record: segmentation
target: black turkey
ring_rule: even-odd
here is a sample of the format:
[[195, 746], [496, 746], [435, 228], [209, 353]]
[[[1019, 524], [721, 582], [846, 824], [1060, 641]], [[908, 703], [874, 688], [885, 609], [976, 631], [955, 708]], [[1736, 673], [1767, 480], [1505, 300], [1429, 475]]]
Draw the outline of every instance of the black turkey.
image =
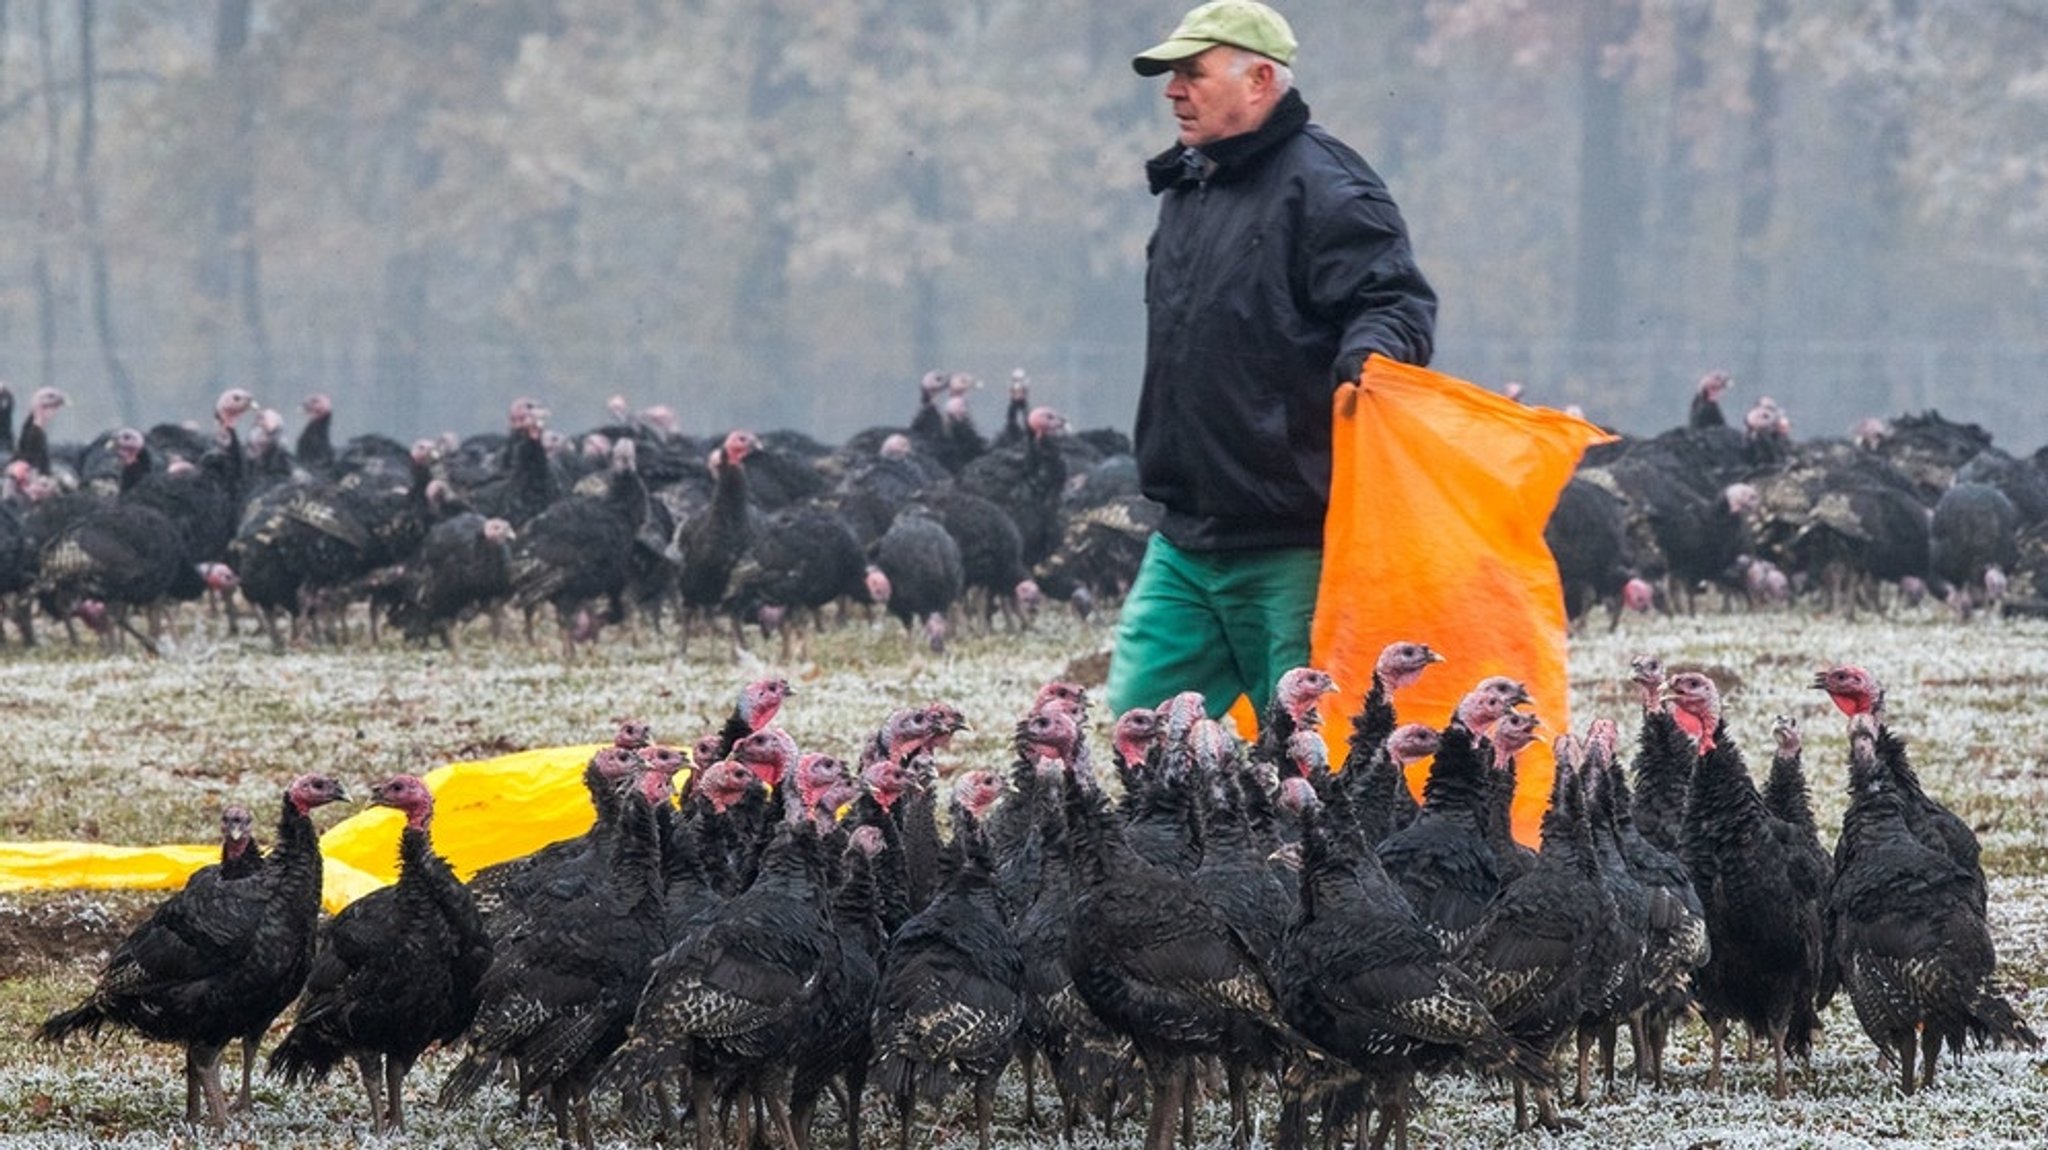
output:
[[1007, 511], [1020, 530], [1023, 562], [1034, 566], [1051, 554], [1060, 541], [1062, 532], [1061, 501], [1068, 475], [1067, 463], [1054, 439], [1066, 430], [1066, 421], [1050, 407], [1035, 408], [1027, 419], [1028, 438], [1021, 446], [987, 451], [959, 470], [958, 486], [988, 499]]
[[686, 651], [693, 621], [709, 616], [727, 596], [734, 571], [752, 543], [756, 513], [749, 504], [748, 458], [760, 449], [760, 440], [747, 430], [730, 431], [719, 448], [712, 453], [708, 465], [715, 481], [709, 505], [678, 524], [674, 541], [675, 561], [680, 564], [677, 586], [681, 614], [682, 644]]
[[965, 615], [986, 629], [999, 612], [1013, 628], [1022, 629], [1041, 594], [1022, 558], [1022, 537], [1009, 513], [991, 501], [957, 487], [933, 487], [917, 497], [917, 503], [933, 512], [958, 545], [961, 558]]
[[[27, 522], [12, 500], [0, 497], [0, 614], [14, 618], [24, 646], [31, 645], [34, 639], [29, 601], [20, 597], [34, 582], [36, 550], [32, 544]], [[4, 640], [4, 629], [0, 629], [0, 640]]]
[[1642, 712], [1636, 751], [1631, 763], [1633, 787], [1632, 817], [1643, 839], [1656, 848], [1676, 858], [1682, 846], [1685, 811], [1697, 755], [1696, 744], [1679, 722], [1677, 713], [1663, 696], [1665, 671], [1660, 658], [1643, 653], [1631, 659], [1631, 681], [1640, 693]]
[[602, 1064], [625, 1040], [650, 965], [662, 946], [664, 889], [657, 808], [666, 806], [673, 791], [669, 774], [647, 769], [628, 778], [630, 793], [619, 798], [614, 828], [604, 844], [601, 880], [581, 896], [534, 917], [523, 935], [499, 938], [494, 960], [478, 989], [479, 1003], [463, 1058], [443, 1083], [439, 1098], [444, 1107], [471, 1097], [508, 1057], [519, 1064], [521, 1097], [545, 1091], [560, 1139], [592, 1150], [588, 1091]]
[[[1036, 709], [1017, 727], [1018, 764], [1031, 772], [1030, 790], [1020, 787], [1017, 799], [1033, 803], [1032, 824], [1016, 852], [1023, 856], [1035, 844], [1038, 855], [1037, 883], [1017, 916], [1014, 930], [1024, 964], [1022, 1041], [1029, 1053], [1047, 1061], [1063, 1104], [1062, 1130], [1070, 1136], [1085, 1116], [1102, 1122], [1105, 1133], [1111, 1135], [1120, 1110], [1130, 1105], [1142, 1087], [1141, 1069], [1128, 1039], [1110, 1030], [1079, 997], [1067, 960], [1071, 910], [1076, 880], [1069, 832], [1063, 810], [1065, 773], [1090, 770], [1080, 728], [1070, 715], [1055, 716]], [[1027, 1115], [1036, 1082], [1029, 1061], [1024, 1067]]]
[[[170, 601], [194, 601], [210, 590], [226, 591], [237, 585], [235, 573], [224, 564], [203, 562], [193, 556], [186, 540], [172, 521], [157, 510], [119, 500], [86, 509], [40, 548], [38, 579], [31, 590], [51, 617], [64, 620], [77, 614], [112, 639], [114, 626], [135, 637], [154, 654], [162, 631], [161, 610]], [[145, 611], [152, 621], [148, 634], [136, 629], [128, 618], [135, 608]]]
[[787, 1053], [831, 996], [840, 993], [841, 947], [829, 917], [827, 861], [812, 823], [802, 819], [781, 823], [752, 885], [651, 964], [632, 1022], [632, 1034], [606, 1071], [606, 1079], [628, 1085], [656, 1084], [672, 1067], [687, 1069], [699, 1150], [713, 1146], [720, 1093], [736, 1090], [744, 1094], [746, 1110], [757, 1097], [767, 1108], [777, 1138], [794, 1145], [789, 1111], [791, 1079]]
[[1730, 386], [1730, 376], [1724, 371], [1715, 370], [1709, 372], [1701, 378], [1697, 385], [1689, 407], [1687, 422], [1687, 428], [1698, 429], [1727, 426], [1727, 420], [1719, 402]]
[[289, 1083], [320, 1081], [345, 1058], [357, 1064], [368, 1100], [373, 1136], [404, 1128], [403, 1083], [414, 1062], [431, 1043], [455, 1041], [475, 1015], [477, 985], [492, 962], [493, 946], [470, 893], [430, 844], [433, 796], [416, 776], [397, 775], [371, 787], [371, 802], [405, 814], [399, 841], [400, 872], [396, 883], [358, 899], [325, 924], [292, 1028], [269, 1058], [269, 1069]]
[[880, 923], [877, 860], [887, 846], [878, 827], [862, 827], [845, 836], [843, 873], [832, 900], [831, 922], [838, 939], [841, 964], [837, 991], [792, 1049], [791, 1122], [799, 1146], [811, 1146], [811, 1128], [817, 1102], [836, 1078], [841, 1087], [848, 1146], [859, 1146], [861, 1106], [872, 1053], [870, 1019], [880, 958], [887, 942]]
[[1013, 1040], [1023, 1019], [1021, 953], [1002, 916], [981, 818], [1002, 789], [1001, 780], [987, 771], [969, 771], [956, 780], [953, 852], [957, 863], [950, 878], [931, 903], [896, 931], [881, 959], [871, 1031], [874, 1061], [871, 1073], [875, 1086], [897, 1102], [901, 1146], [908, 1143], [917, 1102], [942, 1102], [960, 1080], [972, 1087], [979, 1150], [990, 1150], [994, 1094], [999, 1075], [1011, 1058]]
[[[1884, 688], [1869, 670], [1853, 664], [1837, 664], [1816, 675], [1812, 685], [1826, 692], [1839, 709], [1849, 716], [1867, 715], [1877, 721], [1875, 751], [1879, 761], [1890, 774], [1892, 787], [1901, 802], [1906, 823], [1913, 836], [1924, 845], [1951, 858], [1970, 876], [1969, 893], [1980, 916], [1987, 907], [1987, 883], [1980, 858], [1981, 848], [1974, 829], [1945, 805], [1926, 793], [1910, 759], [1905, 739], [1891, 729], [1887, 721]], [[1835, 864], [1838, 870], [1849, 862], [1838, 849]]]
[[505, 519], [518, 531], [561, 497], [561, 484], [549, 462], [543, 439], [547, 410], [535, 400], [521, 397], [510, 406], [507, 434], [498, 442], [498, 450], [473, 459], [459, 456], [449, 461], [449, 476], [468, 508], [488, 517]]
[[1448, 952], [1454, 954], [1474, 930], [1502, 884], [1504, 864], [1488, 834], [1486, 822], [1488, 769], [1478, 744], [1508, 708], [1507, 695], [1475, 691], [1467, 694], [1452, 722], [1443, 730], [1419, 811], [1410, 826], [1391, 834], [1378, 845], [1378, 856], [1388, 874]]
[[1163, 506], [1134, 492], [1112, 498], [1098, 506], [1083, 509], [1066, 519], [1054, 551], [1034, 567], [1032, 576], [1046, 596], [1069, 603], [1085, 618], [1092, 612], [1094, 603], [1120, 600], [1134, 580], [1149, 540], [1164, 517]]
[[31, 397], [28, 411], [21, 429], [12, 446], [12, 459], [26, 463], [33, 473], [48, 476], [53, 474], [51, 453], [47, 430], [56, 413], [68, 403], [68, 397], [56, 388], [44, 387], [38, 389]]
[[848, 515], [866, 545], [879, 537], [898, 510], [927, 489], [951, 479], [949, 473], [937, 461], [918, 454], [909, 436], [895, 433], [882, 438], [871, 453], [853, 454], [842, 461], [840, 478], [830, 498]]
[[1349, 801], [1340, 791], [1325, 815], [1306, 779], [1285, 780], [1285, 802], [1303, 812], [1299, 911], [1280, 948], [1275, 967], [1287, 1019], [1302, 1032], [1365, 1075], [1371, 1102], [1381, 1115], [1372, 1145], [1383, 1145], [1392, 1131], [1396, 1146], [1405, 1145], [1413, 1079], [1418, 1072], [1440, 1070], [1463, 1058], [1526, 1081], [1548, 1083], [1550, 1074], [1543, 1054], [1515, 1042], [1497, 1024], [1474, 981], [1447, 958], [1350, 821]]
[[586, 764], [581, 776], [594, 808], [593, 823], [584, 834], [559, 840], [527, 854], [484, 867], [473, 876], [469, 884], [492, 935], [500, 947], [544, 927], [556, 911], [593, 893], [607, 882], [615, 839], [621, 826], [624, 790], [634, 774], [647, 766], [640, 753], [648, 748], [644, 725], [623, 722], [615, 745], [599, 749]]
[[[1269, 765], [1283, 775], [1290, 773], [1288, 747], [1296, 732], [1320, 730], [1321, 717], [1317, 708], [1322, 696], [1336, 691], [1337, 685], [1329, 673], [1318, 668], [1302, 666], [1285, 670], [1275, 683], [1272, 696], [1261, 714], [1256, 741], [1248, 753], [1252, 761]], [[1327, 778], [1328, 771], [1319, 772]]]
[[249, 576], [241, 580], [243, 597], [259, 610], [274, 647], [282, 650], [287, 640], [276, 624], [279, 613], [290, 619], [290, 640], [299, 640], [308, 621], [332, 638], [338, 639], [351, 585], [374, 570], [411, 557], [428, 528], [433, 444], [422, 440], [413, 445], [402, 472], [386, 465], [352, 471], [336, 481], [308, 481], [277, 485], [250, 500], [229, 550], [231, 560]]
[[1635, 823], [1627, 776], [1618, 758], [1619, 729], [1611, 720], [1596, 719], [1587, 728], [1587, 769], [1602, 776], [1599, 802], [1629, 873], [1646, 891], [1647, 928], [1639, 976], [1645, 996], [1631, 1034], [1636, 1048], [1636, 1077], [1663, 1087], [1663, 1055], [1672, 1024], [1690, 1014], [1693, 974], [1709, 957], [1709, 941], [1702, 903], [1681, 860], [1643, 838]]
[[1738, 1019], [1769, 1043], [1774, 1063], [1773, 1096], [1783, 1098], [1789, 1090], [1785, 1058], [1809, 1053], [1817, 1020], [1815, 1005], [1824, 963], [1823, 926], [1829, 862], [1808, 833], [1769, 813], [1721, 719], [1718, 688], [1703, 674], [1688, 671], [1672, 677], [1668, 686], [1684, 726], [1695, 735], [1700, 753], [1687, 802], [1681, 858], [1701, 899], [1712, 953], [1695, 980], [1696, 998], [1713, 1040], [1706, 1087], [1718, 1090], [1722, 1084], [1721, 1054], [1728, 1023]]
[[[577, 643], [594, 641], [603, 625], [623, 622], [627, 574], [636, 536], [647, 513], [648, 493], [636, 470], [636, 446], [630, 438], [612, 445], [608, 488], [602, 496], [575, 496], [552, 505], [517, 530], [511, 560], [512, 602], [530, 615], [543, 604], [552, 606], [561, 637], [564, 660], [573, 660]], [[593, 614], [591, 604], [600, 599], [606, 604], [602, 614]]]
[[732, 569], [722, 602], [736, 623], [754, 623], [781, 636], [783, 658], [786, 662], [822, 623], [824, 609], [835, 604], [866, 599], [866, 561], [861, 544], [844, 516], [822, 503], [802, 503], [763, 517], [752, 534], [750, 545]]
[[934, 515], [915, 503], [901, 511], [875, 548], [874, 565], [886, 580], [886, 607], [890, 615], [900, 621], [914, 640], [920, 633], [932, 651], [943, 651], [948, 615], [964, 588], [964, 568], [958, 544]]
[[1412, 822], [1419, 806], [1406, 779], [1406, 765], [1436, 754], [1441, 742], [1435, 730], [1414, 724], [1396, 747], [1388, 745], [1399, 727], [1393, 695], [1415, 682], [1428, 667], [1444, 659], [1426, 644], [1410, 641], [1394, 641], [1383, 648], [1375, 660], [1371, 684], [1352, 719], [1341, 771], [1330, 778], [1310, 780], [1320, 795], [1332, 784], [1350, 789], [1354, 823], [1372, 846]]
[[229, 542], [235, 537], [246, 491], [244, 456], [235, 431], [238, 421], [254, 404], [253, 396], [240, 389], [228, 389], [218, 398], [215, 408], [215, 439], [193, 466], [178, 466], [143, 477], [126, 490], [125, 499], [163, 513], [174, 525], [194, 562], [229, 562]]
[[1929, 563], [1929, 506], [1935, 495], [1921, 495], [1910, 476], [1873, 453], [1825, 447], [1803, 452], [1781, 470], [1758, 478], [1759, 505], [1755, 513], [1754, 539], [1759, 553], [1788, 571], [1803, 573], [1820, 593], [1824, 607], [1852, 613], [1858, 608], [1877, 606], [1879, 585], [1909, 579], [1925, 581]]
[[[1651, 933], [1653, 892], [1628, 865], [1621, 842], [1618, 805], [1626, 801], [1625, 780], [1611, 768], [1611, 759], [1595, 738], [1562, 734], [1552, 743], [1555, 756], [1578, 773], [1588, 813], [1598, 878], [1614, 911], [1606, 926], [1606, 936], [1595, 945], [1595, 967], [1590, 968], [1582, 990], [1581, 1015], [1577, 1022], [1577, 1073], [1572, 1102], [1585, 1106], [1591, 1097], [1592, 1061], [1597, 1046], [1607, 1095], [1615, 1091], [1615, 1052], [1622, 1023], [1634, 1024], [1654, 993], [1646, 961]], [[1609, 734], [1618, 743], [1618, 730], [1608, 723]]]
[[1577, 625], [1596, 603], [1607, 606], [1610, 631], [1619, 622], [1629, 582], [1637, 576], [1639, 561], [1627, 531], [1628, 504], [1616, 494], [1586, 478], [1576, 476], [1565, 484], [1544, 530], [1545, 541], [1555, 559], [1565, 599], [1566, 617]]
[[909, 428], [910, 437], [920, 450], [929, 454], [949, 474], [955, 475], [987, 451], [988, 442], [975, 427], [966, 397], [980, 387], [980, 381], [970, 373], [955, 371], [950, 373], [928, 372], [920, 382], [920, 403]]
[[[1902, 1095], [1933, 1084], [1943, 1041], [1959, 1051], [1969, 1035], [2038, 1048], [2042, 1041], [1989, 982], [1997, 962], [1988, 926], [1974, 902], [1973, 875], [1953, 858], [1918, 841], [1906, 821], [1907, 800], [1877, 756], [1878, 722], [1866, 712], [1850, 720], [1849, 802], [1836, 855], [1847, 860], [1835, 879], [1829, 902], [1832, 954], [1860, 1025], [1885, 1056], [1896, 1061]], [[1922, 1062], [1916, 1079], [1916, 1045]]]
[[320, 476], [331, 476], [338, 462], [332, 440], [333, 405], [330, 395], [315, 392], [302, 399], [301, 408], [307, 418], [294, 442], [293, 455], [298, 465], [309, 473]]
[[1944, 492], [1933, 506], [1929, 520], [1929, 567], [1934, 589], [1965, 617], [1975, 608], [1993, 604], [2007, 574], [2017, 566], [2019, 514], [2011, 500], [1996, 487], [1983, 483], [1959, 482]]
[[[247, 808], [237, 805], [224, 808], [221, 819], [222, 846], [220, 863], [204, 866], [187, 880], [187, 888], [215, 881], [242, 879], [256, 875], [262, 868], [265, 856], [253, 833], [254, 816]], [[267, 1025], [243, 1036], [241, 1043], [241, 1088], [235, 1108], [246, 1111], [251, 1107], [253, 1098], [253, 1075], [257, 1052]]]
[[158, 906], [152, 916], [122, 941], [101, 971], [93, 992], [81, 1005], [49, 1017], [36, 1032], [39, 1039], [55, 1042], [79, 1030], [96, 1035], [106, 1023], [128, 1027], [148, 1038], [185, 1046], [186, 1121], [206, 1121], [217, 1130], [225, 1126], [228, 1108], [219, 1078], [219, 1057], [229, 1042], [261, 1034], [298, 994], [311, 967], [321, 893], [322, 862], [309, 811], [346, 797], [338, 782], [311, 774], [298, 777], [285, 792], [275, 848], [253, 877], [193, 883]]
[[410, 641], [418, 642], [437, 637], [448, 650], [455, 648], [455, 632], [462, 623], [480, 613], [491, 613], [495, 625], [496, 611], [512, 594], [510, 545], [516, 536], [508, 521], [485, 518], [474, 512], [461, 512], [430, 526], [416, 556], [405, 565], [401, 582], [388, 610], [390, 619]]
[[1387, 644], [1376, 657], [1369, 688], [1361, 700], [1359, 712], [1353, 716], [1343, 767], [1344, 771], [1369, 763], [1399, 723], [1393, 696], [1415, 682], [1431, 666], [1444, 661], [1443, 656], [1424, 643], [1402, 640]]
[[[1236, 1061], [1273, 1044], [1305, 1056], [1314, 1046], [1285, 1023], [1268, 973], [1241, 935], [1207, 903], [1188, 877], [1142, 859], [1131, 847], [1092, 775], [1076, 770], [1067, 779], [1066, 815], [1074, 837], [1077, 886], [1067, 958], [1079, 996], [1103, 1023], [1132, 1042], [1144, 1064], [1151, 1095], [1147, 1150], [1171, 1150], [1194, 1058], [1222, 1054]], [[1188, 786], [1191, 780], [1176, 776], [1167, 785]], [[1250, 1132], [1240, 1126], [1232, 1136], [1241, 1142]]]
[[[1558, 762], [1549, 806], [1542, 820], [1542, 852], [1527, 873], [1502, 888], [1454, 955], [1455, 964], [1472, 978], [1489, 1010], [1505, 1032], [1547, 1057], [1576, 1027], [1589, 999], [1603, 995], [1618, 955], [1613, 951], [1616, 914], [1609, 891], [1599, 881], [1599, 866], [1583, 791], [1572, 762]], [[1533, 1084], [1537, 1112], [1533, 1121], [1552, 1131], [1563, 1127], [1550, 1085], [1539, 1081]], [[1518, 1081], [1515, 1093], [1516, 1130], [1527, 1130], [1533, 1122], [1525, 1106], [1526, 1086]]]

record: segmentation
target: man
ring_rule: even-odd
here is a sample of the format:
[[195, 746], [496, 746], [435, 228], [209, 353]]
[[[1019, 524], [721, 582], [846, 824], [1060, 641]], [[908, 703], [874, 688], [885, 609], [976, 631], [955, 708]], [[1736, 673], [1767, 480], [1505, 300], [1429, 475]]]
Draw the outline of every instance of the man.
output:
[[1333, 392], [1376, 353], [1420, 366], [1430, 359], [1436, 300], [1412, 256], [1404, 222], [1381, 180], [1357, 153], [1315, 124], [1291, 80], [1297, 40], [1281, 14], [1254, 0], [1216, 0], [1190, 10], [1169, 39], [1132, 60], [1140, 76], [1168, 75], [1165, 90], [1178, 126], [1178, 143], [1146, 164], [1150, 188], [1160, 199], [1159, 222], [1148, 246], [1146, 363], [1134, 439], [1143, 492], [1167, 511], [1123, 608], [1106, 694], [1113, 709], [1153, 705], [1180, 690], [1200, 690], [1216, 715], [1245, 693], [1262, 711], [1281, 672], [1307, 661], [1330, 479]]

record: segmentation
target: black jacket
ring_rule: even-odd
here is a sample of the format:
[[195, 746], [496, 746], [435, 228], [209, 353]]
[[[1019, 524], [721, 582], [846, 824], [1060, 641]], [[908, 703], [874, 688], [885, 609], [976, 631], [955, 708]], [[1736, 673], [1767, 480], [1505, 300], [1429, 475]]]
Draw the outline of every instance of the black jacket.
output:
[[1161, 530], [1174, 545], [1196, 552], [1321, 545], [1331, 466], [1333, 367], [1343, 353], [1374, 351], [1404, 362], [1426, 366], [1431, 354], [1436, 297], [1414, 262], [1403, 220], [1381, 180], [1358, 154], [1313, 123], [1299, 94], [1290, 90], [1259, 130], [1209, 145], [1195, 156], [1179, 144], [1147, 163], [1151, 190], [1161, 196], [1158, 226], [1148, 244], [1146, 364], [1134, 438], [1143, 491], [1167, 509]]

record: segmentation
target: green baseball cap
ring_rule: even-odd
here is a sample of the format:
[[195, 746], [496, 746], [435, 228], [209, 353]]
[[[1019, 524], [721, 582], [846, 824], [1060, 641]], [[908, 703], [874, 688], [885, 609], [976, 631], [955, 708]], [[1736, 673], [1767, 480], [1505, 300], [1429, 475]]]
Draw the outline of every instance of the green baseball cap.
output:
[[1146, 77], [1166, 73], [1174, 63], [1194, 56], [1219, 45], [1232, 45], [1292, 66], [1298, 43], [1286, 19], [1272, 8], [1255, 0], [1212, 0], [1189, 11], [1166, 41], [1133, 57], [1133, 70]]

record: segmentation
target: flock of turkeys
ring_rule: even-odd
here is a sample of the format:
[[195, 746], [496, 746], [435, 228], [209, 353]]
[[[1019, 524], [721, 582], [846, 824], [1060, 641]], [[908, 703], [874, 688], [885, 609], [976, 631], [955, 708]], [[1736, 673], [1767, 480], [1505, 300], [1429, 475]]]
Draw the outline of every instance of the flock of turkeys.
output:
[[[598, 1119], [710, 1146], [811, 1146], [821, 1108], [857, 1147], [864, 1118], [892, 1121], [904, 1146], [918, 1117], [965, 1103], [988, 1150], [998, 1081], [1017, 1075], [1030, 1128], [1143, 1125], [1147, 1150], [1189, 1142], [1197, 1098], [1226, 1094], [1233, 1145], [1249, 1144], [1258, 1107], [1277, 1106], [1273, 1143], [1300, 1148], [1316, 1137], [1403, 1146], [1425, 1080], [1475, 1074], [1513, 1085], [1515, 1128], [1558, 1128], [1615, 1089], [1615, 1044], [1627, 1032], [1641, 1089], [1672, 1088], [1662, 1057], [1671, 1029], [1697, 1017], [1712, 1039], [1703, 1087], [1723, 1089], [1723, 1041], [1738, 1022], [1773, 1060], [1772, 1094], [1784, 1097], [1840, 992], [1902, 1093], [1933, 1085], [1942, 1052], [2040, 1041], [1998, 987], [1976, 836], [1920, 784], [1871, 674], [1843, 664], [1814, 679], [1848, 717], [1848, 805], [1831, 852], [1814, 821], [1796, 722], [1774, 724], [1767, 776], [1753, 777], [1709, 676], [1635, 660], [1642, 710], [1632, 752], [1611, 717], [1555, 738], [1556, 775], [1537, 850], [1508, 834], [1518, 754], [1538, 736], [1522, 685], [1503, 677], [1475, 683], [1443, 728], [1398, 721], [1396, 695], [1440, 660], [1426, 645], [1397, 642], [1382, 652], [1341, 762], [1330, 762], [1316, 705], [1335, 685], [1311, 667], [1288, 671], [1250, 744], [1185, 694], [1114, 717], [1100, 746], [1082, 688], [1049, 682], [1017, 717], [1008, 765], [947, 762], [963, 714], [944, 703], [892, 711], [857, 750], [802, 749], [775, 721], [791, 689], [773, 677], [745, 685], [723, 727], [681, 750], [628, 721], [583, 770], [595, 816], [589, 832], [460, 880], [432, 849], [433, 796], [410, 775], [376, 783], [370, 800], [405, 812], [398, 882], [320, 920], [320, 856], [308, 812], [346, 797], [336, 781], [310, 774], [288, 786], [273, 847], [253, 844], [248, 811], [226, 813], [221, 856], [118, 945], [86, 1001], [42, 1024], [45, 1040], [115, 1024], [186, 1048], [186, 1118], [227, 1123], [220, 1057], [239, 1039], [246, 1106], [258, 1040], [295, 999], [298, 1007], [267, 1069], [294, 1084], [355, 1064], [377, 1133], [403, 1126], [407, 1071], [436, 1043], [450, 1051], [439, 1105], [506, 1105], [492, 1084], [549, 1106], [561, 1138], [589, 1148]], [[1430, 759], [1419, 803], [1404, 773]]]
[[[0, 614], [25, 643], [50, 624], [158, 648], [170, 606], [207, 599], [231, 631], [260, 626], [278, 648], [395, 628], [412, 641], [453, 643], [481, 617], [495, 634], [516, 614], [528, 640], [550, 614], [565, 658], [622, 623], [644, 632], [717, 628], [738, 643], [753, 628], [784, 643], [784, 659], [823, 622], [885, 611], [935, 649], [961, 627], [1022, 626], [1048, 600], [1086, 615], [1125, 592], [1162, 510], [1140, 492], [1129, 437], [1111, 428], [1071, 431], [1057, 411], [1031, 403], [1029, 378], [1015, 371], [1001, 429], [983, 435], [969, 406], [979, 381], [965, 373], [927, 372], [908, 422], [867, 428], [833, 447], [797, 431], [689, 435], [666, 404], [637, 411], [615, 396], [606, 422], [564, 435], [538, 400], [514, 401], [503, 429], [404, 443], [370, 431], [336, 443], [329, 397], [308, 397], [304, 425], [287, 445], [283, 416], [237, 388], [220, 395], [206, 432], [181, 424], [109, 429], [81, 442], [51, 439], [65, 396], [47, 387], [34, 394], [17, 435], [12, 394], [0, 388]], [[1719, 406], [1732, 384], [1718, 371], [1701, 380], [1685, 425], [1591, 448], [1547, 522], [1569, 616], [1692, 607], [1704, 590], [1753, 608], [1795, 602], [1844, 613], [1933, 597], [1961, 612], [2048, 613], [2048, 448], [2025, 457], [1995, 446], [1986, 430], [1928, 413], [1861, 422], [1850, 436], [1795, 439], [1785, 410], [1764, 396], [1733, 426]]]

